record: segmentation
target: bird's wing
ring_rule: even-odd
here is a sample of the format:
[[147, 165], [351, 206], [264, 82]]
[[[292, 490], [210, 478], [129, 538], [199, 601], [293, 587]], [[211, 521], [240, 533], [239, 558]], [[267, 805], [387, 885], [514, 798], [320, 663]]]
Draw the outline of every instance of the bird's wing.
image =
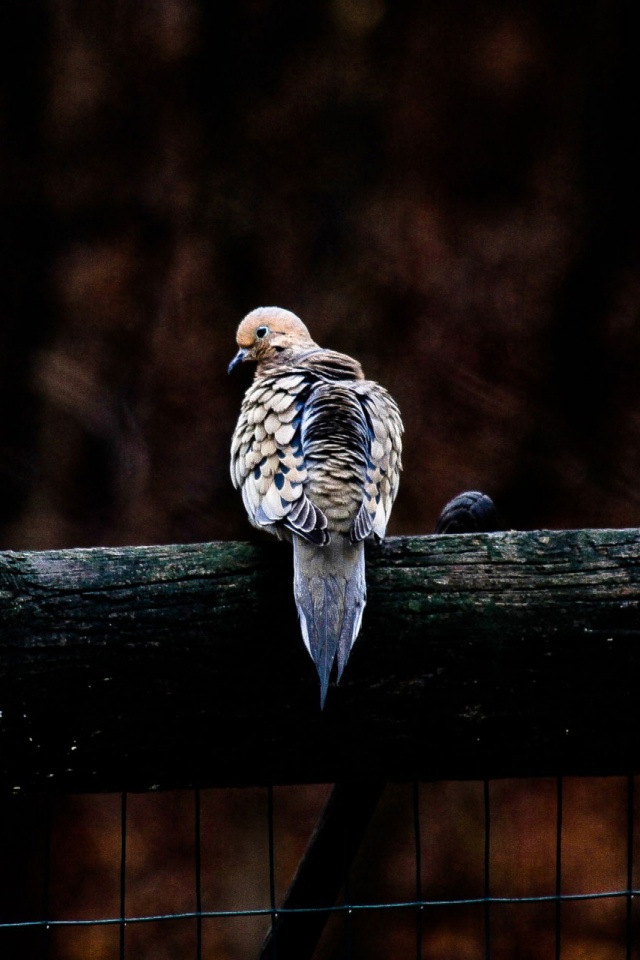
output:
[[351, 528], [351, 540], [356, 541], [363, 540], [373, 532], [380, 540], [384, 537], [392, 506], [398, 490], [400, 472], [402, 468], [401, 459], [403, 426], [398, 407], [388, 392], [374, 381], [363, 381], [356, 384], [354, 388], [359, 396], [367, 421], [369, 433], [369, 456], [363, 490], [363, 502]]
[[292, 530], [311, 542], [321, 544], [328, 540], [327, 519], [305, 494], [304, 486], [308, 477], [300, 437], [300, 423], [309, 387], [308, 377], [302, 372], [285, 375], [276, 375], [259, 379], [247, 391], [233, 438], [231, 454], [231, 476], [235, 487], [241, 489], [244, 504], [251, 522], [257, 527], [270, 528], [275, 532], [284, 527]]

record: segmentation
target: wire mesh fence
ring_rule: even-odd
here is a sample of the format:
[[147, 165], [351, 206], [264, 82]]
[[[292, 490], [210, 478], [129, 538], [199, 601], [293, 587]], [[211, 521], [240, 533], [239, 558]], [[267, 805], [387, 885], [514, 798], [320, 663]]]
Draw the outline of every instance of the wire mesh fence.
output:
[[[7, 898], [1, 907], [0, 942], [3, 957], [34, 956], [48, 960], [160, 958], [298, 958], [471, 958], [499, 960], [506, 958], [638, 958], [637, 876], [636, 781], [631, 777], [397, 784], [385, 787], [355, 857], [338, 864], [340, 891], [336, 901], [287, 906], [287, 891], [313, 825], [329, 794], [328, 786], [181, 791], [170, 794], [125, 794], [39, 800], [39, 823], [31, 825], [32, 850], [22, 852], [30, 864], [9, 916]], [[4, 813], [0, 831], [17, 853], [29, 829], [26, 813], [22, 834]], [[310, 948], [304, 934], [305, 923], [317, 930], [317, 945]], [[286, 925], [293, 917], [297, 920], [293, 944]], [[4, 856], [5, 883], [12, 862]]]

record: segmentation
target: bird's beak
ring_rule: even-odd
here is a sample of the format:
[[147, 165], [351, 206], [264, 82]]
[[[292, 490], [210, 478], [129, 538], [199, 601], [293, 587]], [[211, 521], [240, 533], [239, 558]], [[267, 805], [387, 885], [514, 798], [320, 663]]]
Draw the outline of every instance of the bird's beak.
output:
[[249, 351], [245, 348], [241, 348], [235, 356], [231, 362], [228, 367], [228, 373], [231, 373], [232, 371], [237, 365], [245, 360]]

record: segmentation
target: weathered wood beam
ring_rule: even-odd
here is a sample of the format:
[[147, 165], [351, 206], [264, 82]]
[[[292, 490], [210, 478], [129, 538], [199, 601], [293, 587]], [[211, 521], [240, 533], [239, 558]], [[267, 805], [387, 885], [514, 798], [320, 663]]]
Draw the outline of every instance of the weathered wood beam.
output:
[[301, 641], [292, 598], [291, 554], [288, 545], [229, 543], [0, 554], [0, 789], [74, 791], [325, 781], [365, 778], [420, 779], [640, 772], [640, 530], [578, 530], [395, 538], [368, 552], [369, 601], [362, 631], [340, 686], [331, 689], [325, 710], [320, 712], [317, 677]]

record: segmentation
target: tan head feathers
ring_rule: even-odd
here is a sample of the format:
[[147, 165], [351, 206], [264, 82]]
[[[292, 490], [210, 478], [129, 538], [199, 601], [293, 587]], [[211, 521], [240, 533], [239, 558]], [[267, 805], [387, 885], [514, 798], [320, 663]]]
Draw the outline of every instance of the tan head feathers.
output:
[[[256, 338], [258, 331], [262, 332], [262, 328], [266, 327], [269, 333], [280, 334], [285, 334], [293, 338], [309, 340], [311, 339], [308, 329], [298, 316], [288, 310], [277, 307], [259, 307], [247, 314], [240, 324], [237, 333], [237, 341], [239, 346], [247, 348], [252, 346]], [[262, 339], [268, 334], [263, 334]]]
[[245, 361], [256, 361], [261, 369], [266, 369], [272, 365], [286, 362], [295, 351], [301, 352], [317, 347], [304, 323], [293, 312], [277, 307], [260, 307], [250, 312], [240, 323], [236, 337], [239, 350], [229, 367], [230, 372], [238, 363]]

